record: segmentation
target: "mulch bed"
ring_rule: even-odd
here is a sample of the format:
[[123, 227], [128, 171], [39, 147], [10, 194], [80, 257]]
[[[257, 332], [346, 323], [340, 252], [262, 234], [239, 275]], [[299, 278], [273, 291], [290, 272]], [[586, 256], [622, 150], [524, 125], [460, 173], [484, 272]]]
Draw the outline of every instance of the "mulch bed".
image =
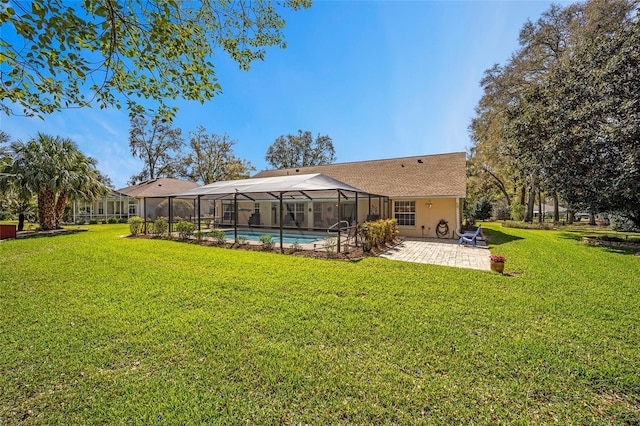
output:
[[[361, 247], [350, 247], [347, 253], [341, 250], [341, 253], [327, 253], [324, 249], [312, 250], [294, 250], [289, 247], [285, 247], [283, 254], [295, 256], [322, 259], [352, 261], [357, 261], [367, 257], [374, 256], [381, 251], [394, 245], [390, 245], [379, 250], [373, 250], [369, 252], [365, 252]], [[203, 240], [199, 241], [195, 239], [183, 240], [147, 235], [140, 235], [136, 236], [126, 236], [129, 238], [140, 238], [169, 240], [178, 242], [231, 249], [253, 251], [267, 252], [280, 254], [280, 248], [277, 244], [270, 250], [265, 250], [261, 244], [252, 244], [248, 243], [244, 244], [233, 243], [217, 244], [209, 240]]]
[[582, 237], [581, 240], [584, 243], [591, 245], [611, 247], [633, 250], [640, 250], [640, 242], [631, 241], [627, 241], [619, 239], [604, 238], [598, 237]]

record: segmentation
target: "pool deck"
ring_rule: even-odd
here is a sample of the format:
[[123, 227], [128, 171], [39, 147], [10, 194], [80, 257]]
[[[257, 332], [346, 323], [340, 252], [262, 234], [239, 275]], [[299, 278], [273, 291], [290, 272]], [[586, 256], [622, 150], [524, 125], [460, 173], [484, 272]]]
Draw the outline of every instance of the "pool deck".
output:
[[[479, 270], [490, 271], [489, 251], [485, 241], [479, 239], [475, 247], [468, 244], [459, 245], [457, 239], [416, 238], [409, 237], [400, 237], [400, 243], [379, 253], [377, 257], [398, 261], [437, 265]], [[304, 250], [325, 251], [325, 242], [321, 240], [313, 243], [300, 243], [299, 246]], [[284, 242], [282, 247], [289, 248], [293, 244]], [[262, 244], [255, 241], [246, 241], [250, 244]], [[233, 243], [233, 238], [226, 240]], [[279, 248], [279, 242], [274, 245]]]
[[490, 252], [487, 247], [485, 241], [478, 240], [476, 248], [468, 244], [462, 245], [458, 245], [458, 240], [452, 239], [440, 239], [418, 238], [402, 237], [399, 244], [380, 253], [378, 256], [387, 259], [401, 261], [454, 267], [490, 271], [490, 262], [489, 258]]

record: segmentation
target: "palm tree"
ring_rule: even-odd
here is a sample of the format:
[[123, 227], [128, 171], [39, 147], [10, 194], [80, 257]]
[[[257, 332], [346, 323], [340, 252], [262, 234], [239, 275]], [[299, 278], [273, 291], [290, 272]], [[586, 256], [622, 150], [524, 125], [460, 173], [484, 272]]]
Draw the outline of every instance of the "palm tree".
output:
[[27, 142], [18, 141], [11, 144], [12, 162], [9, 167], [9, 173], [15, 175], [12, 179], [15, 184], [37, 195], [38, 217], [41, 230], [58, 229], [68, 198], [81, 197], [88, 199], [92, 199], [105, 192], [107, 188], [102, 177], [95, 167], [96, 161], [80, 152], [75, 143], [69, 139], [38, 133], [38, 135]]

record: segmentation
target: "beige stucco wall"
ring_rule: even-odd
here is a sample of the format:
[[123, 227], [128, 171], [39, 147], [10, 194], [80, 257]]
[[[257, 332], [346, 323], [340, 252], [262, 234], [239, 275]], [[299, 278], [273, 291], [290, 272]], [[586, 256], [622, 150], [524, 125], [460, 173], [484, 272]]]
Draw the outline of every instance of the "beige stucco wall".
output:
[[[399, 226], [400, 235], [412, 237], [418, 237], [437, 238], [436, 231], [439, 221], [442, 219], [447, 220], [449, 229], [448, 237], [452, 237], [452, 235], [458, 225], [456, 211], [458, 207], [455, 198], [424, 198], [420, 199], [403, 199], [402, 201], [416, 201], [416, 220], [415, 226]], [[392, 208], [392, 218], [393, 216], [393, 206]]]
[[[436, 229], [441, 218], [447, 220], [449, 229], [448, 238], [455, 237], [454, 232], [458, 225], [457, 221], [462, 219], [461, 203], [454, 198], [422, 198], [416, 199], [406, 198], [401, 201], [416, 201], [416, 221], [415, 226], [399, 226], [400, 235], [410, 237], [421, 237], [436, 238]], [[323, 227], [327, 226], [327, 221], [333, 223], [337, 220], [336, 201], [324, 200], [316, 200], [312, 201], [296, 200], [305, 204], [305, 223], [300, 226], [311, 229], [319, 226], [314, 226], [314, 203], [322, 203], [322, 219]], [[266, 227], [276, 227], [279, 219], [278, 209], [279, 202], [260, 202], [260, 223]], [[238, 201], [238, 224], [245, 227], [254, 208], [254, 202]], [[364, 222], [369, 212], [369, 202], [367, 198], [358, 200], [357, 214], [359, 223]], [[387, 216], [387, 208], [384, 202], [380, 203], [376, 199], [372, 204], [372, 214], [380, 214], [383, 218]], [[218, 200], [216, 207], [216, 217], [222, 217], [221, 204]], [[394, 200], [390, 200], [390, 217], [394, 218]], [[276, 221], [273, 220], [273, 206], [276, 206]]]

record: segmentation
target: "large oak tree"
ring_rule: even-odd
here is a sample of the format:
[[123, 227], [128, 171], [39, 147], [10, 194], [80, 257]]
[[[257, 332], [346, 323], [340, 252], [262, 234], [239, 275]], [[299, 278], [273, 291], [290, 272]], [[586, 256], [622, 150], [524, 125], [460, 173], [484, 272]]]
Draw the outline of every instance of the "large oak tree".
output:
[[624, 20], [617, 26], [599, 27], [565, 62], [550, 73], [542, 84], [531, 88], [510, 108], [507, 130], [520, 152], [529, 156], [535, 161], [551, 186], [571, 205], [590, 211], [619, 211], [640, 227], [640, 111], [638, 104], [640, 97], [640, 21], [636, 20]]
[[[520, 34], [520, 47], [506, 64], [488, 70], [481, 84], [485, 92], [476, 109], [477, 114], [470, 127], [471, 136], [474, 143], [470, 151], [469, 171], [472, 187], [481, 196], [481, 189], [489, 187], [484, 182], [492, 185], [508, 200], [519, 195], [520, 202], [527, 205], [525, 219], [532, 220], [535, 196], [540, 201], [541, 193], [545, 192], [552, 196], [556, 204], [555, 216], [557, 220], [557, 207], [561, 194], [578, 193], [571, 185], [572, 179], [555, 179], [551, 169], [542, 167], [547, 158], [562, 159], [561, 152], [565, 139], [555, 137], [573, 129], [567, 122], [559, 126], [555, 117], [571, 115], [571, 106], [567, 102], [593, 90], [599, 90], [601, 95], [605, 95], [607, 85], [616, 79], [610, 74], [600, 82], [584, 77], [582, 83], [589, 81], [592, 86], [576, 84], [580, 68], [575, 68], [577, 59], [589, 45], [594, 52], [601, 48], [609, 54], [617, 54], [604, 46], [594, 48], [594, 41], [602, 35], [610, 38], [633, 23], [638, 0], [592, 0], [585, 3], [577, 3], [564, 7], [553, 5], [537, 21], [525, 23]], [[579, 204], [575, 198], [562, 196], [574, 208], [587, 205], [590, 198], [584, 195]], [[571, 161], [555, 161], [555, 168], [570, 170]], [[584, 145], [590, 138], [583, 132], [579, 137]], [[592, 203], [590, 209], [602, 209], [604, 205]], [[561, 82], [572, 85], [563, 91]], [[548, 143], [555, 138], [559, 141], [555, 145]], [[616, 106], [611, 106], [612, 110], [623, 111]], [[563, 107], [557, 107], [560, 101], [565, 101]], [[550, 101], [556, 96], [556, 105]], [[563, 74], [562, 78], [551, 77]], [[558, 82], [550, 85], [552, 79]], [[571, 170], [574, 175], [579, 171]], [[553, 114], [548, 113], [553, 107]]]
[[249, 161], [236, 157], [233, 151], [233, 146], [237, 143], [226, 134], [207, 134], [204, 127], [200, 126], [194, 131], [189, 132], [189, 143], [190, 151], [182, 158], [180, 174], [185, 177], [195, 182], [201, 182], [206, 185], [218, 181], [249, 178], [250, 173], [255, 169]]
[[159, 104], [154, 106], [167, 119], [176, 111], [166, 105], [165, 99], [209, 100], [221, 91], [212, 62], [215, 52], [224, 51], [246, 71], [254, 60], [263, 60], [268, 46], [286, 47], [283, 32], [285, 21], [281, 15], [284, 8], [297, 9], [310, 6], [312, 0], [253, 0], [189, 2], [178, 0], [85, 0], [81, 1], [49, 0], [4, 2], [0, 8], [2, 65], [0, 77], [0, 107], [6, 114], [42, 115], [65, 108], [97, 105], [101, 108], [114, 107], [120, 108], [124, 98], [133, 115], [142, 112], [141, 101], [151, 100]]
[[268, 148], [265, 159], [269, 164], [275, 168], [283, 168], [300, 167], [329, 164], [336, 160], [335, 151], [332, 139], [326, 135], [317, 135], [314, 141], [311, 132], [299, 130], [297, 135], [290, 134], [278, 137], [274, 143]]
[[143, 161], [143, 168], [138, 174], [131, 176], [129, 183], [134, 184], [160, 177], [174, 177], [178, 175], [181, 162], [181, 154], [184, 143], [181, 129], [172, 127], [171, 122], [160, 118], [154, 118], [150, 120], [141, 115], [136, 115], [130, 120], [129, 144], [132, 155]]

